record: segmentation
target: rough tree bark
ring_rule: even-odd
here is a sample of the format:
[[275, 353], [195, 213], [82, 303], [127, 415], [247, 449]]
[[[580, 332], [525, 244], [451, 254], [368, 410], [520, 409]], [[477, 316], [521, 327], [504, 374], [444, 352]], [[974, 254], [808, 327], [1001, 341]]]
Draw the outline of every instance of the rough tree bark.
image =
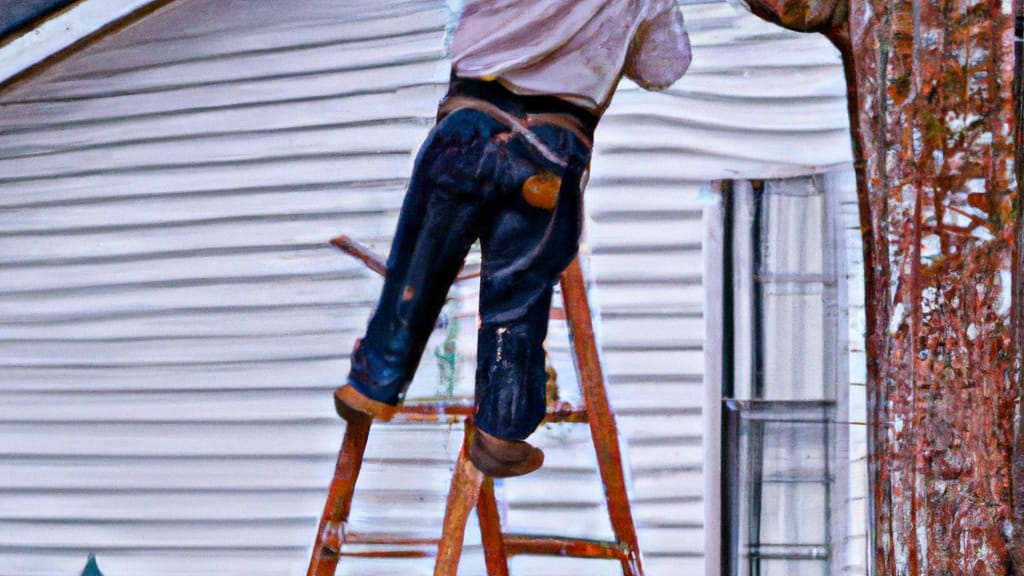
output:
[[[1019, 235], [1015, 169], [1013, 87], [1013, 0], [747, 0], [755, 14], [791, 29], [824, 32], [843, 53], [847, 74], [854, 153], [865, 247], [870, 458], [873, 501], [872, 517], [874, 562], [877, 575], [1024, 575], [1021, 479], [1013, 483], [1016, 408], [1019, 396], [1019, 304], [1011, 314]], [[1024, 472], [1024, 463], [1017, 452], [1017, 469]]]

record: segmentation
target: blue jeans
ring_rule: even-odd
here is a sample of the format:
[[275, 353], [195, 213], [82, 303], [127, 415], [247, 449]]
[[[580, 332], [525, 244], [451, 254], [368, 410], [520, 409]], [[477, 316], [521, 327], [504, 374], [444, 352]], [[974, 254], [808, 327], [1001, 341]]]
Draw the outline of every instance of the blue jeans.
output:
[[[480, 111], [463, 107], [442, 118], [430, 133], [417, 158], [390, 253], [384, 287], [363, 339], [354, 352], [348, 383], [372, 399], [394, 405], [402, 401], [449, 290], [474, 240], [481, 240], [482, 258], [475, 425], [485, 432], [504, 439], [523, 439], [532, 433], [544, 418], [546, 381], [544, 349], [553, 285], [577, 252], [582, 223], [582, 176], [589, 162], [590, 148], [573, 131], [553, 125], [534, 126], [532, 134], [567, 162], [564, 168], [547, 160], [510, 127]], [[522, 188], [528, 177], [547, 172], [561, 179], [555, 206], [549, 210], [527, 202]]]

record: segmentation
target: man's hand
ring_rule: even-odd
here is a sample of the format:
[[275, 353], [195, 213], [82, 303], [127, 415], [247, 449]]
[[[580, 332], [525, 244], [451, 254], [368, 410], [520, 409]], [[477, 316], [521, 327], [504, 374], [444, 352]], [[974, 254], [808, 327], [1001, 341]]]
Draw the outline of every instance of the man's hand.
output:
[[745, 0], [751, 9], [753, 13], [764, 19], [796, 31], [805, 32], [821, 32], [827, 35], [837, 27], [845, 23], [847, 11], [847, 0]]

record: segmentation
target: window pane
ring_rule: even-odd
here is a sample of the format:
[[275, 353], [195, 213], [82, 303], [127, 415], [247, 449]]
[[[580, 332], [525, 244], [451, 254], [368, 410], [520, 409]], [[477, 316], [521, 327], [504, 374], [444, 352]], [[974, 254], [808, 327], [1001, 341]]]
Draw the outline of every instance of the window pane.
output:
[[811, 483], [766, 483], [762, 487], [761, 509], [760, 542], [761, 546], [773, 544], [778, 545], [825, 545], [828, 534], [826, 503], [827, 494], [824, 485]]
[[769, 181], [763, 199], [766, 220], [762, 237], [763, 261], [761, 271], [771, 274], [822, 274], [824, 270], [824, 197], [814, 189], [811, 179], [800, 179], [795, 182]]
[[834, 404], [826, 401], [780, 402], [756, 401], [727, 401], [725, 405], [726, 434], [729, 441], [726, 447], [727, 476], [734, 487], [728, 494], [731, 508], [730, 549], [735, 562], [732, 573], [744, 576], [763, 576], [767, 574], [826, 574], [832, 544], [830, 502], [833, 477], [829, 457], [830, 430], [834, 414]]
[[763, 428], [763, 461], [765, 481], [787, 481], [813, 479], [819, 480], [827, 478], [828, 466], [825, 440], [826, 422], [815, 422], [777, 421], [758, 424]]
[[[763, 398], [771, 400], [796, 400], [823, 399], [830, 397], [825, 382], [825, 342], [822, 336], [825, 322], [824, 305], [820, 285], [799, 285], [787, 287], [802, 289], [797, 290], [778, 285], [766, 285], [763, 289], [763, 323], [760, 329], [764, 339], [763, 352]], [[806, 293], [810, 289], [817, 293]]]
[[760, 576], [827, 576], [828, 562], [823, 560], [761, 560]]

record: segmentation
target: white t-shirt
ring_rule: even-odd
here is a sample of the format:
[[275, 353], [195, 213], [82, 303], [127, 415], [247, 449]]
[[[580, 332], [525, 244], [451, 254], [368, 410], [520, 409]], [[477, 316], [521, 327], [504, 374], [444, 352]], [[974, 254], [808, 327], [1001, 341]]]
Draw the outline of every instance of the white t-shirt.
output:
[[691, 60], [690, 47], [682, 16], [675, 0], [464, 0], [462, 11], [451, 42], [451, 58], [456, 75], [465, 78], [497, 80], [514, 92], [524, 95], [540, 94], [557, 96], [599, 114], [606, 108], [620, 78], [624, 74], [646, 89], [664, 89], [683, 75]]

